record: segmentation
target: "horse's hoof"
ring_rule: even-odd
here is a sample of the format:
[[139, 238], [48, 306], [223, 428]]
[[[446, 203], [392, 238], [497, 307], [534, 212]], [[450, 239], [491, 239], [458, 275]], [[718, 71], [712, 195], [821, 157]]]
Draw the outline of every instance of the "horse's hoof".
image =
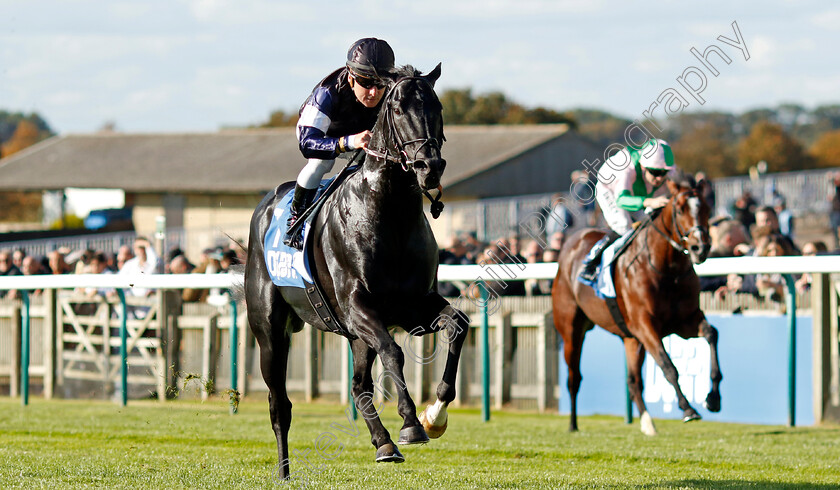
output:
[[714, 413], [720, 412], [721, 408], [721, 402], [720, 395], [716, 393], [709, 393], [709, 394], [703, 404], [704, 408]]
[[686, 411], [684, 414], [683, 422], [685, 423], [701, 419], [701, 417], [697, 412], [692, 409], [693, 410]]
[[389, 442], [377, 448], [376, 455], [376, 462], [388, 462], [401, 463], [405, 461], [404, 457], [392, 442]]
[[397, 444], [401, 445], [422, 444], [429, 442], [429, 438], [426, 432], [422, 426], [418, 425], [419, 426], [407, 427], [400, 430], [399, 438]]
[[640, 429], [642, 433], [648, 436], [657, 436], [657, 431], [655, 425], [652, 418], [646, 410], [640, 417]]
[[[428, 437], [435, 439], [441, 437], [445, 432], [448, 426], [448, 416], [446, 416], [442, 425], [433, 425], [426, 415], [426, 410], [424, 410], [418, 417]], [[427, 411], [430, 407], [427, 407]]]

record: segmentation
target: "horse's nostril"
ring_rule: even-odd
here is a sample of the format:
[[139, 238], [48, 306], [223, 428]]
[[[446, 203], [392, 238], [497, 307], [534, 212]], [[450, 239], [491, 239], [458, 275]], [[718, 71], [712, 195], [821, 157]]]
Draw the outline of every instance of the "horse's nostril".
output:
[[413, 167], [417, 170], [425, 170], [429, 167], [428, 166], [425, 161], [421, 160], [418, 160], [413, 163]]

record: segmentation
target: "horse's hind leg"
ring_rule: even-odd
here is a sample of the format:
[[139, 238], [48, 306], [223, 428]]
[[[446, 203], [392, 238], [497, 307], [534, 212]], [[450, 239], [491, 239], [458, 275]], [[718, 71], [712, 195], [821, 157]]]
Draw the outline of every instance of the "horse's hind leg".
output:
[[292, 322], [300, 322], [293, 314], [268, 276], [258, 239], [252, 231], [244, 281], [248, 321], [260, 348], [260, 363], [261, 371], [269, 391], [269, 407], [271, 424], [276, 437], [279, 462], [276, 475], [283, 480], [289, 477], [288, 433], [290, 428], [292, 404], [288, 397], [286, 387], [287, 362], [293, 328]]
[[[560, 330], [563, 337], [564, 351], [564, 357], [568, 368], [567, 383], [570, 399], [570, 415], [569, 432], [574, 432], [578, 431], [576, 401], [582, 380], [582, 375], [580, 369], [582, 347], [586, 332], [593, 327], [593, 323], [586, 317], [581, 309], [574, 305], [573, 315], [571, 319], [567, 321], [571, 328]], [[559, 320], [555, 313], [555, 323]]]
[[[276, 293], [267, 295], [273, 300], [258, 305], [254, 299], [248, 302], [248, 316], [250, 325], [260, 348], [260, 366], [263, 377], [269, 390], [269, 407], [271, 424], [276, 437], [279, 458], [278, 477], [285, 480], [289, 475], [288, 434], [291, 422], [291, 413], [292, 405], [286, 390], [286, 376], [291, 330], [287, 328], [286, 319], [277, 318], [275, 309], [278, 305], [271, 302], [280, 298], [273, 285], [269, 289], [274, 289]], [[272, 328], [275, 322], [278, 328]]]
[[711, 385], [711, 389], [704, 403], [704, 407], [712, 412], [719, 412], [721, 408], [721, 398], [719, 388], [722, 377], [719, 365], [717, 348], [718, 332], [716, 328], [709, 324], [705, 318], [700, 322], [700, 333], [707, 341], [710, 347]]
[[[416, 336], [438, 331], [443, 331], [441, 335], [447, 347], [447, 357], [442, 379], [436, 390], [436, 400], [434, 404], [428, 406], [420, 415], [419, 419], [429, 437], [438, 438], [446, 431], [448, 424], [447, 406], [455, 399], [457, 371], [462, 348], [469, 331], [470, 320], [466, 314], [450, 305], [447, 300], [436, 293], [431, 293], [424, 299], [423, 306], [424, 313], [419, 318], [419, 326], [408, 332]], [[425, 364], [432, 361], [433, 355], [431, 359], [423, 359], [415, 360]]]
[[656, 435], [656, 428], [646, 408], [643, 397], [643, 389], [642, 368], [644, 361], [646, 352], [643, 345], [636, 338], [623, 338], [624, 342], [628, 372], [627, 383], [630, 395], [636, 405], [640, 415], [641, 431], [645, 434], [651, 436]]
[[362, 339], [355, 339], [351, 344], [353, 355], [353, 366], [354, 370], [352, 382], [352, 393], [355, 405], [363, 417], [371, 435], [371, 442], [377, 450], [376, 455], [376, 462], [403, 462], [404, 458], [392, 441], [389, 433], [380, 420], [377, 410], [374, 404], [374, 389], [371, 372], [376, 353]]

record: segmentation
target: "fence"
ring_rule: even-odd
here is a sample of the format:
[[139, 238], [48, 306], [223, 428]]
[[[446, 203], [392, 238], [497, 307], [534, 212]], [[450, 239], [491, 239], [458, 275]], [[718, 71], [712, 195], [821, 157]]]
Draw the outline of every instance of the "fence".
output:
[[[207, 380], [214, 380], [216, 386], [236, 385], [236, 378], [243, 380], [242, 392], [264, 390], [257, 366], [256, 348], [245, 323], [245, 312], [237, 312], [236, 330], [231, 321], [233, 305], [178, 305], [159, 292], [153, 299], [138, 299], [134, 305], [150, 308], [149, 319], [127, 319], [114, 304], [49, 289], [30, 308], [33, 344], [29, 374], [39, 379], [45, 396], [60, 395], [82, 363], [103, 396], [112, 395], [115, 379], [116, 319], [126, 319], [126, 330], [135, 341], [127, 355], [137, 361], [128, 377], [129, 385], [142, 388], [141, 394], [155, 393], [161, 399], [167, 386], [189, 392], [193, 382], [208, 386]], [[549, 298], [544, 297], [502, 298], [499, 309], [489, 315], [485, 328], [479, 307], [469, 301], [459, 303], [474, 319], [462, 356], [457, 403], [470, 405], [493, 398], [496, 408], [511, 402], [514, 406], [547, 410], [560, 398], [556, 338], [549, 316]], [[347, 349], [345, 340], [307, 327], [302, 334], [293, 336], [288, 387], [308, 399], [326, 396], [348, 401]], [[814, 317], [814, 410], [822, 413], [840, 405], [837, 395], [840, 376], [838, 369], [837, 306], [840, 289], [823, 274], [815, 275], [812, 312]], [[231, 278], [200, 275], [139, 276], [132, 278], [109, 276], [0, 277], [0, 289], [18, 289], [85, 287], [127, 287], [129, 283], [139, 287], [230, 287]], [[395, 337], [406, 352], [423, 353], [421, 357], [432, 362], [406, 362], [405, 375], [409, 388], [418, 401], [431, 395], [443, 371], [443, 356], [433, 356], [438, 338], [411, 338], [400, 332]], [[787, 257], [767, 259], [712, 259], [698, 268], [700, 274], [718, 274], [731, 271], [762, 272], [834, 271], [840, 266], [824, 258]], [[6, 302], [0, 308], [0, 378], [7, 377], [12, 395], [21, 389], [16, 383], [21, 357], [23, 306], [19, 301]], [[492, 266], [441, 266], [440, 280], [474, 280]], [[556, 264], [528, 264], [517, 279], [554, 277]], [[702, 306], [708, 310], [732, 308], [732, 304], [716, 304], [704, 296]], [[487, 346], [477, 331], [487, 328]], [[79, 306], [95, 306], [86, 314], [79, 313]], [[500, 277], [508, 273], [499, 268], [494, 275]], [[232, 350], [231, 335], [236, 339]]]

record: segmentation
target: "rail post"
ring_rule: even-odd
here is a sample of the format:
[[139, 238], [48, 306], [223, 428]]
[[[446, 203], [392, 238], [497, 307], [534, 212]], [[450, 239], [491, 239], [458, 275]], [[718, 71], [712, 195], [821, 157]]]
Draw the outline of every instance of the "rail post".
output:
[[[238, 327], [237, 323], [238, 315], [238, 308], [236, 300], [232, 292], [228, 292], [230, 296], [231, 314], [230, 342], [231, 372], [231, 388], [233, 397], [238, 397]], [[238, 404], [233, 402], [230, 406], [230, 414], [235, 415], [238, 410]]]
[[22, 324], [21, 361], [21, 371], [20, 375], [21, 387], [21, 400], [23, 406], [27, 406], [29, 401], [29, 375], [30, 353], [30, 328], [31, 324], [30, 319], [30, 300], [28, 291], [20, 291], [23, 304]]
[[490, 421], [490, 381], [489, 376], [490, 372], [489, 351], [489, 316], [488, 307], [489, 295], [487, 289], [487, 285], [483, 280], [479, 279], [479, 283], [481, 302], [481, 333], [482, 355], [482, 417], [484, 422]]
[[788, 427], [795, 427], [796, 382], [796, 338], [797, 332], [796, 309], [796, 290], [794, 278], [789, 274], [784, 274], [783, 277], [787, 286], [786, 305], [788, 320], [789, 346], [788, 361], [788, 376], [789, 380], [788, 389]]
[[127, 374], [128, 374], [127, 351], [127, 305], [124, 290], [117, 288], [116, 290], [120, 301], [121, 309], [120, 344], [120, 392], [121, 390], [120, 402], [122, 406], [126, 406], [128, 397]]

